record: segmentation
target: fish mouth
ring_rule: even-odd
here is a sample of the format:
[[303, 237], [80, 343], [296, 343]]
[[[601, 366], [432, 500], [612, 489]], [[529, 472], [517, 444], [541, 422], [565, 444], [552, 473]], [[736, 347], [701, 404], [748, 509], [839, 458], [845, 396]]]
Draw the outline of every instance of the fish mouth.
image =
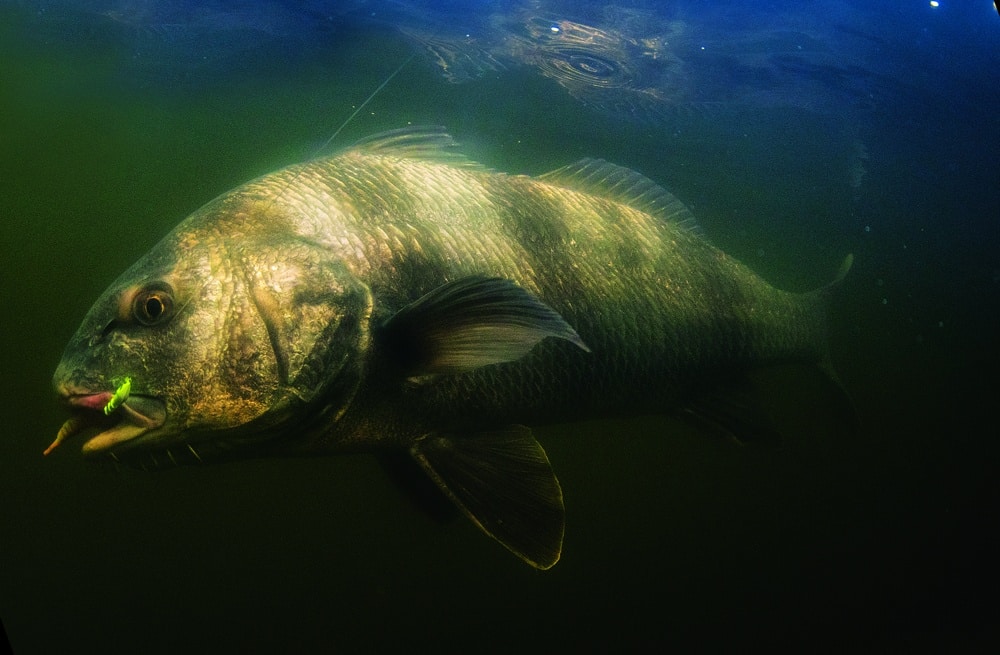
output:
[[72, 393], [64, 396], [64, 400], [74, 414], [64, 422], [55, 439], [43, 453], [47, 456], [64, 441], [81, 433], [91, 432], [91, 436], [83, 444], [82, 453], [88, 456], [110, 451], [121, 444], [131, 442], [147, 432], [163, 425], [166, 419], [166, 407], [163, 401], [153, 397], [140, 395], [131, 395], [109, 412], [104, 412], [114, 396], [110, 391], [93, 393]]

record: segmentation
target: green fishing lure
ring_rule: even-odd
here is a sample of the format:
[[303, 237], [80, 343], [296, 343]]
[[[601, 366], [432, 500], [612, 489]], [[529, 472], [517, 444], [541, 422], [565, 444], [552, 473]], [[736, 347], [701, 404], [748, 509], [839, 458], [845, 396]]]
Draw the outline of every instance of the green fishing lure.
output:
[[117, 388], [103, 410], [105, 415], [109, 415], [113, 412], [123, 403], [127, 400], [130, 394], [131, 386], [131, 377], [125, 377], [123, 382]]

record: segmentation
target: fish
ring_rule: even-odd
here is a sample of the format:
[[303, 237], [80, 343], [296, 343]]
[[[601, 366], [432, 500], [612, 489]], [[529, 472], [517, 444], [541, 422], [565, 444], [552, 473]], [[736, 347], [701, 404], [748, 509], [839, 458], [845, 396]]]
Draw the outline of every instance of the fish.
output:
[[536, 569], [552, 568], [562, 554], [565, 514], [562, 486], [532, 428], [551, 423], [643, 413], [684, 414], [735, 437], [756, 431], [754, 419], [719, 391], [755, 368], [792, 361], [823, 371], [837, 388], [827, 344], [828, 295], [852, 266], [849, 254], [831, 284], [807, 294], [781, 291], [710, 243], [686, 205], [641, 173], [601, 160], [588, 158], [539, 176], [507, 174], [468, 160], [445, 128], [433, 126], [382, 132], [341, 151], [269, 173], [215, 198], [186, 218], [103, 292], [70, 340], [52, 379], [55, 390], [71, 413], [45, 454], [80, 434], [84, 456], [152, 468], [254, 457], [329, 455], [362, 451], [405, 463], [484, 532]]

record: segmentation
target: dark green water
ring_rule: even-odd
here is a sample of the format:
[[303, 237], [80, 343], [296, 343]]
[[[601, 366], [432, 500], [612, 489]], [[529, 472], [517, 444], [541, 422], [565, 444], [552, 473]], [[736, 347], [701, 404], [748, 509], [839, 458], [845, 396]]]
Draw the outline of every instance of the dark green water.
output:
[[[1, 394], [8, 408], [0, 448], [0, 614], [16, 653], [351, 652], [437, 649], [449, 652], [575, 651], [583, 648], [794, 643], [813, 647], [938, 645], [961, 648], [994, 636], [995, 603], [973, 600], [994, 578], [996, 491], [990, 473], [998, 448], [987, 418], [995, 401], [998, 190], [985, 161], [996, 163], [996, 126], [977, 112], [910, 99], [912, 112], [878, 114], [859, 125], [790, 109], [712, 115], [684, 111], [656, 126], [589, 111], [546, 79], [520, 71], [500, 72], [468, 85], [450, 85], [417, 58], [342, 132], [339, 143], [405, 124], [445, 124], [477, 159], [500, 170], [536, 174], [589, 155], [623, 163], [663, 182], [692, 207], [713, 241], [781, 287], [804, 290], [827, 282], [845, 252], [854, 252], [858, 264], [833, 302], [832, 355], [863, 420], [860, 434], [846, 439], [810, 379], [783, 372], [765, 376], [769, 408], [789, 439], [780, 448], [732, 446], [665, 417], [591, 422], [538, 430], [566, 492], [567, 528], [563, 560], [549, 572], [532, 571], [463, 520], [439, 526], [412, 508], [369, 457], [245, 462], [151, 473], [86, 465], [68, 446], [46, 460], [40, 456], [64, 418], [48, 382], [69, 336], [104, 286], [200, 204], [252, 177], [307, 157], [412, 50], [380, 32], [343, 33], [320, 53], [266, 49], [241, 65], [213, 66], [181, 78], [161, 70], [127, 75], [101, 33], [58, 41], [24, 31], [24, 12], [0, 11], [0, 218], [3, 234]], [[867, 143], [869, 171], [858, 189], [848, 183], [854, 139]]]

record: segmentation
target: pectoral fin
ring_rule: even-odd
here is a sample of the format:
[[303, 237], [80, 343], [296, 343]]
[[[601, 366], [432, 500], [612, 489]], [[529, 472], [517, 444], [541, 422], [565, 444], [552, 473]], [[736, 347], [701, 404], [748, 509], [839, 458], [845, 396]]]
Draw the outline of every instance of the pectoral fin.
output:
[[523, 356], [545, 337], [556, 337], [570, 341], [585, 351], [590, 351], [577, 334], [558, 313], [525, 290], [507, 279], [470, 276], [440, 286], [399, 311], [385, 323], [381, 331], [379, 344], [388, 357], [409, 374], [445, 374], [466, 372], [485, 365], [516, 360]]
[[552, 470], [545, 452], [526, 426], [513, 426], [499, 430], [466, 435], [430, 433], [411, 447], [411, 455], [448, 497], [482, 530], [526, 562], [539, 569], [549, 569], [559, 560], [564, 532], [564, 511], [561, 488]]

